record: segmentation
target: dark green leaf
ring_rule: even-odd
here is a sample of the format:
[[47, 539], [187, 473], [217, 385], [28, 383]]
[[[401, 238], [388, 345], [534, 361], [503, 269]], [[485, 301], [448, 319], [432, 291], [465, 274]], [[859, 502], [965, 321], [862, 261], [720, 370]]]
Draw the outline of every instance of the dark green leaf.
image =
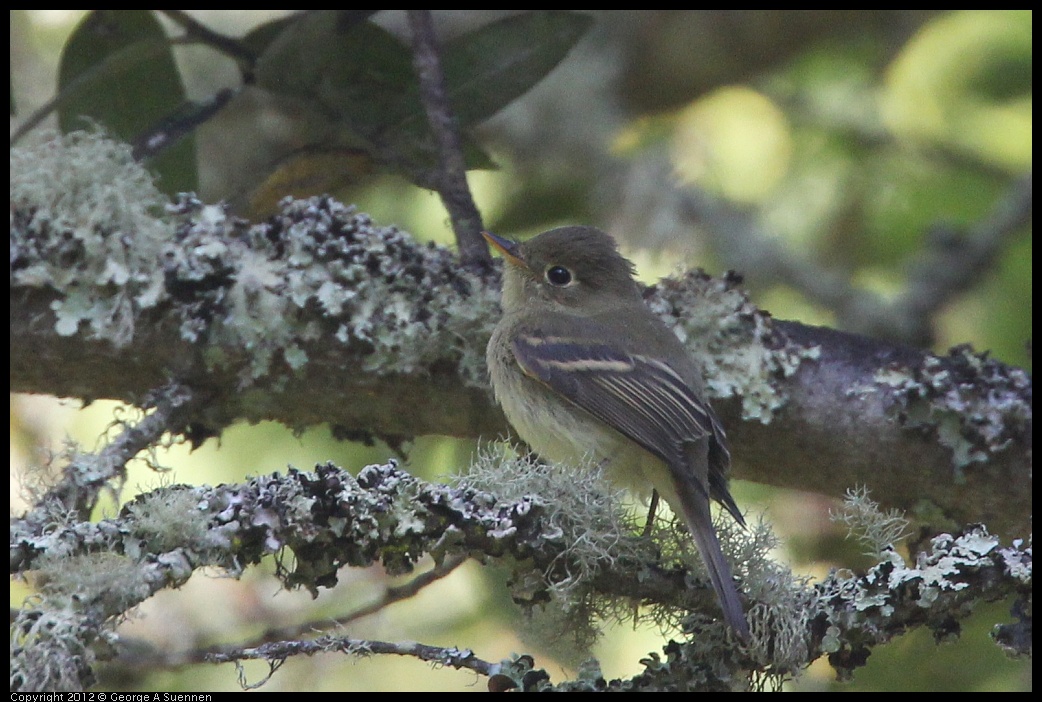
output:
[[256, 56], [261, 57], [274, 40], [278, 36], [291, 24], [297, 21], [301, 17], [292, 15], [283, 17], [255, 26], [241, 39], [241, 43]]
[[467, 126], [481, 122], [530, 89], [547, 75], [567, 54], [593, 23], [592, 17], [565, 11], [534, 11], [495, 22], [456, 39], [445, 46], [443, 64], [449, 95], [461, 125]]
[[[96, 11], [87, 15], [75, 30], [64, 48], [59, 69], [59, 122], [63, 132], [84, 129], [89, 119], [99, 122], [113, 135], [131, 143], [169, 118], [185, 101], [185, 93], [167, 37], [153, 14], [147, 10]], [[189, 135], [148, 164], [160, 177], [158, 185], [167, 194], [198, 189], [194, 136]]]
[[273, 92], [313, 99], [331, 116], [345, 121], [361, 135], [369, 137], [402, 120], [404, 115], [419, 109], [416, 81], [408, 48], [388, 32], [369, 22], [343, 23], [339, 11], [315, 11], [299, 16], [274, 38], [259, 58], [256, 69], [257, 85]]
[[[316, 11], [295, 17], [267, 42], [256, 69], [257, 85], [277, 93], [304, 98], [330, 117], [342, 131], [350, 134], [350, 145], [362, 144], [381, 163], [424, 184], [426, 172], [436, 164], [434, 141], [420, 97], [410, 48], [388, 32], [369, 22], [346, 22], [339, 11]], [[560, 61], [591, 24], [590, 17], [567, 12], [537, 11], [496, 22], [449, 43], [444, 52], [447, 92], [463, 128], [487, 118], [540, 81]], [[493, 168], [493, 162], [464, 131], [464, 155], [469, 168]]]
[[272, 40], [259, 58], [256, 69], [257, 85], [276, 93], [299, 97], [328, 116], [343, 135], [344, 145], [363, 146], [380, 162], [396, 170], [410, 172], [417, 161], [430, 161], [431, 138], [419, 96], [418, 83], [413, 69], [410, 49], [388, 32], [369, 22], [343, 22], [341, 13], [334, 11], [315, 11], [299, 16]]
[[[310, 11], [279, 18], [254, 27], [242, 38], [242, 43], [256, 55], [259, 56], [266, 52], [274, 39], [282, 34], [289, 26], [298, 22], [311, 22], [316, 20], [308, 18], [313, 15], [326, 15], [318, 23], [321, 33], [327, 28], [335, 29], [342, 34], [355, 25], [363, 22], [380, 10], [343, 10], [339, 11]], [[314, 26], [307, 29], [299, 27], [290, 31], [298, 34], [288, 34], [287, 37], [295, 36], [307, 38], [308, 33], [315, 31]], [[273, 54], [269, 60], [277, 55]]]

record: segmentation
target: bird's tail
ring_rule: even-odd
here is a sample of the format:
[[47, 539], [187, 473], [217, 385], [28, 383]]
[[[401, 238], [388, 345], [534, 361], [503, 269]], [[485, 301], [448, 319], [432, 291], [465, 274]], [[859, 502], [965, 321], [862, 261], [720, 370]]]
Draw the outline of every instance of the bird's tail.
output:
[[749, 639], [749, 631], [742, 606], [740, 597], [734, 582], [731, 569], [723, 554], [710, 517], [708, 500], [705, 501], [704, 514], [693, 515], [685, 503], [685, 520], [705, 563], [707, 571], [723, 612], [725, 620], [734, 631], [744, 640]]
[[687, 474], [675, 475], [673, 481], [679, 505], [672, 505], [675, 511], [678, 506], [702, 557], [727, 623], [744, 641], [749, 639], [749, 630], [738, 591], [735, 585], [730, 565], [725, 558], [712, 522], [708, 490], [698, 486], [694, 477]]

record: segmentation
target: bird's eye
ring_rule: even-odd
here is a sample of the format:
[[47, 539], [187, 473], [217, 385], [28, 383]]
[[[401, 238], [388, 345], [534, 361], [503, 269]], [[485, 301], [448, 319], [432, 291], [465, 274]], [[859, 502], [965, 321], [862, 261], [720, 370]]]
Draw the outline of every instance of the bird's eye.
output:
[[562, 266], [554, 266], [547, 269], [545, 275], [547, 281], [552, 285], [561, 287], [566, 286], [572, 281], [572, 274], [570, 270]]

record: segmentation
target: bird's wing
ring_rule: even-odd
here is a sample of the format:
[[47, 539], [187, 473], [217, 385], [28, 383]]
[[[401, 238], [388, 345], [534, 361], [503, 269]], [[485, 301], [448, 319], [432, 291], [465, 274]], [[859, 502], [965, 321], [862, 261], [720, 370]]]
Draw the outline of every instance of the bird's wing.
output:
[[[628, 352], [609, 342], [592, 341], [591, 336], [602, 338], [606, 335], [574, 334], [549, 334], [537, 329], [528, 329], [516, 335], [512, 344], [514, 355], [523, 371], [673, 466], [686, 464], [685, 445], [709, 437], [726, 453], [722, 429], [713, 413], [684, 379], [666, 363], [653, 358]], [[699, 486], [706, 492], [710, 487], [702, 482], [713, 477], [706, 476]]]
[[534, 327], [520, 330], [512, 340], [513, 353], [523, 371], [662, 459], [670, 467], [676, 504], [670, 504], [682, 514], [707, 566], [707, 571], [728, 622], [741, 638], [748, 639], [749, 631], [743, 612], [741, 600], [714, 529], [709, 510], [710, 497], [718, 499], [739, 523], [745, 523], [726, 487], [725, 464], [714, 463], [709, 454], [714, 450], [722, 453], [717, 460], [728, 460], [723, 431], [712, 411], [680, 373], [658, 359], [628, 351], [616, 343], [596, 340], [613, 338], [608, 327], [597, 327], [595, 322], [576, 320], [575, 328], [551, 334]]

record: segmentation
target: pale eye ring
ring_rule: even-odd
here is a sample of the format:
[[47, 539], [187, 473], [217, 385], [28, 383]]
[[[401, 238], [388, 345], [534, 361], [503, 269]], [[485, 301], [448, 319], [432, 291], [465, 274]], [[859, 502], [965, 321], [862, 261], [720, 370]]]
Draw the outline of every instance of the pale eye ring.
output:
[[573, 277], [571, 272], [568, 268], [558, 265], [548, 267], [545, 273], [545, 278], [549, 284], [559, 287], [564, 287], [572, 283]]

